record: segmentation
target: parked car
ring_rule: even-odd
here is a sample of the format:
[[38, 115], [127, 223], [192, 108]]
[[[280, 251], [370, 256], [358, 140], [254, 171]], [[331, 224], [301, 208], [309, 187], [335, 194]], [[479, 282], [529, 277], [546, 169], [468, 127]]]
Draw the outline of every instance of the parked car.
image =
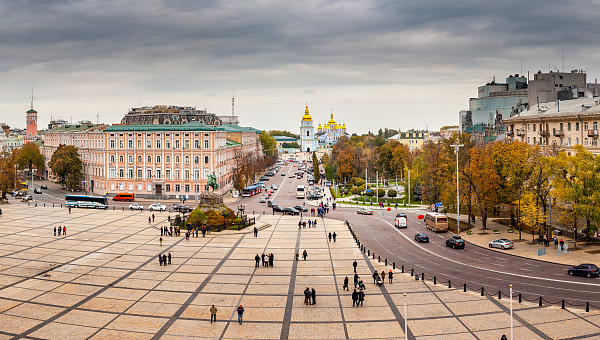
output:
[[41, 189], [34, 188], [34, 193], [37, 194], [42, 194], [42, 193]]
[[295, 215], [299, 215], [300, 213], [299, 211], [291, 207], [286, 207], [282, 209], [282, 213], [285, 215], [286, 214]]
[[427, 234], [423, 233], [419, 233], [415, 235], [415, 240], [420, 243], [423, 242], [429, 243], [429, 238]]
[[450, 238], [451, 239], [446, 240], [446, 245], [447, 247], [451, 247], [455, 249], [457, 248], [461, 248], [463, 249], [465, 248], [465, 244], [463, 239], [459, 235], [455, 235]]
[[261, 196], [259, 200], [259, 203], [265, 203], [266, 202], [266, 198], [263, 196]]
[[514, 243], [511, 241], [507, 239], [499, 239], [489, 242], [489, 247], [491, 248], [495, 247], [496, 248], [506, 249], [515, 247], [514, 246]]
[[174, 210], [180, 213], [190, 213], [193, 209], [190, 207], [183, 205], [178, 205]]
[[157, 210], [160, 211], [166, 211], [168, 207], [160, 203], [156, 203], [151, 205], [149, 207], [150, 212], [151, 211]]
[[278, 205], [273, 205], [272, 208], [274, 212], [281, 212], [283, 211], [283, 207], [282, 207]]
[[267, 206], [269, 207], [273, 207], [278, 205], [277, 204], [275, 201], [269, 200], [267, 202]]
[[41, 185], [41, 187], [40, 188], [45, 190], [48, 189], [46, 185]]
[[369, 208], [362, 208], [358, 210], [357, 209], [357, 214], [369, 215], [373, 215], [373, 210]]
[[133, 203], [129, 205], [129, 207], [132, 211], [134, 210], [138, 210], [143, 211], [143, 206], [138, 204], [139, 203]]
[[272, 184], [271, 187], [272, 190], [278, 190], [278, 187], [274, 184]]
[[600, 270], [596, 265], [592, 264], [580, 264], [580, 265], [573, 267], [568, 270], [568, 274], [572, 276], [575, 275], [586, 276], [589, 278], [593, 276], [597, 276], [600, 274]]
[[281, 176], [285, 176], [285, 172], [283, 172], [282, 171]]
[[31, 201], [33, 199], [31, 195], [24, 195], [22, 198], [23, 201]]
[[295, 209], [301, 212], [307, 212], [308, 210], [309, 209], [304, 206], [300, 205], [297, 205], [293, 207]]
[[296, 175], [292, 173], [290, 173], [288, 177], [288, 178], [292, 178], [296, 177]]

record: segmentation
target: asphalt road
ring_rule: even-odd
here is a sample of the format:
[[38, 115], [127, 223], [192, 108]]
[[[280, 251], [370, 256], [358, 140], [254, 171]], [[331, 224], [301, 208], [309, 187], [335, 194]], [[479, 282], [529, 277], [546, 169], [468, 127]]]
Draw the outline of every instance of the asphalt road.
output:
[[[407, 270], [413, 269], [418, 274], [424, 273], [427, 278], [435, 277], [441, 281], [451, 280], [453, 286], [462, 286], [466, 283], [470, 290], [480, 290], [482, 286], [487, 293], [497, 296], [500, 289], [504, 295], [509, 293], [509, 285], [513, 285], [514, 296], [520, 293], [527, 300], [537, 300], [541, 296], [547, 301], [558, 305], [563, 298], [571, 304], [585, 309], [585, 303], [589, 302], [600, 309], [600, 278], [572, 277], [567, 275], [568, 266], [544, 262], [510, 255], [511, 250], [501, 252], [493, 251], [467, 243], [465, 249], [453, 249], [445, 246], [446, 239], [450, 238], [451, 233], [435, 233], [424, 227], [424, 223], [416, 217], [423, 211], [406, 211], [409, 220], [407, 229], [396, 229], [393, 224], [395, 212], [376, 213], [372, 216], [357, 215], [355, 208], [339, 208], [326, 215], [327, 219], [348, 220], [361, 242], [369, 250], [389, 262], [396, 262], [397, 266], [404, 265]], [[298, 171], [288, 166], [281, 169], [267, 184], [275, 184], [280, 188], [270, 197], [282, 206], [292, 206], [303, 203], [295, 195], [297, 184], [306, 184], [305, 176], [302, 180], [287, 177], [290, 171]], [[246, 212], [273, 213], [269, 207], [258, 202], [259, 195], [245, 198], [235, 205], [243, 204], [246, 208]], [[430, 243], [418, 243], [414, 241], [415, 233], [426, 232], [430, 238]], [[280, 176], [281, 172], [285, 172], [286, 176]]]

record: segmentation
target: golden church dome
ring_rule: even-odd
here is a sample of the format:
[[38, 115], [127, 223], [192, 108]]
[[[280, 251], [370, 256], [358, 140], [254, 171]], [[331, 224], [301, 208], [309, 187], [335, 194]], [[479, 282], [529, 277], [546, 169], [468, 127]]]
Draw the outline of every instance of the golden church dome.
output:
[[308, 105], [306, 105], [305, 113], [302, 117], [302, 121], [312, 121], [312, 118], [309, 113]]
[[344, 130], [346, 129], [345, 122], [342, 127], [343, 131]]
[[321, 124], [319, 122], [318, 129], [319, 130], [323, 129], [322, 128]]
[[331, 124], [336, 124], [335, 120], [333, 118], [333, 113], [331, 113], [331, 117], [329, 121], [328, 120], [328, 125]]

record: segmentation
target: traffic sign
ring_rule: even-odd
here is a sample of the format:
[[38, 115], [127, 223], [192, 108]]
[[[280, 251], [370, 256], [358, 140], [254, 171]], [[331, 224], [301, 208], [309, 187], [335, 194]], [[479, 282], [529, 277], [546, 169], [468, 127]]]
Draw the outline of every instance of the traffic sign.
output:
[[442, 207], [443, 206], [442, 202], [437, 202], [436, 205], [436, 207]]
[[460, 222], [460, 216], [457, 216], [457, 222]]

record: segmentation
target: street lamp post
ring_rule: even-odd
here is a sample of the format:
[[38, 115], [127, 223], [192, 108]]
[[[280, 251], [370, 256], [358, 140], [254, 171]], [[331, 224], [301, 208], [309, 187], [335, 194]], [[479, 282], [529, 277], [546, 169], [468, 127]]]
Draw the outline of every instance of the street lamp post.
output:
[[457, 143], [450, 146], [454, 147], [456, 155], [456, 177], [457, 197], [457, 233], [460, 234], [460, 206], [459, 185], [459, 165], [458, 158], [459, 148], [465, 145], [459, 144], [458, 144], [458, 140]]
[[407, 329], [408, 331], [407, 324], [407, 318], [408, 320], [407, 311], [407, 306], [406, 297], [406, 293], [403, 294], [404, 300], [404, 327], [405, 339], [408, 340], [408, 334]]
[[513, 302], [512, 295], [513, 297], [513, 292], [512, 283], [510, 286], [510, 322], [511, 334], [510, 339], [513, 340]]

